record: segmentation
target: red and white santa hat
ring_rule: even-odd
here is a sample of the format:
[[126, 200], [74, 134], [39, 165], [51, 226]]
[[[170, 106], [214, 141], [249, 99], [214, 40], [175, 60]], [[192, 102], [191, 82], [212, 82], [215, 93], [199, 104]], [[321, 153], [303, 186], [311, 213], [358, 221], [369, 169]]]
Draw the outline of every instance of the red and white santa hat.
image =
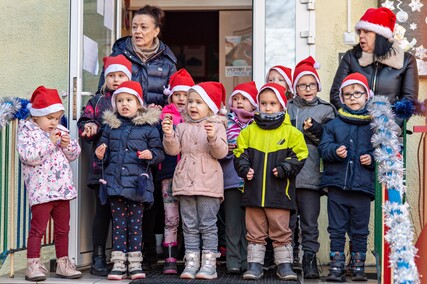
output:
[[121, 55], [114, 56], [104, 57], [103, 62], [104, 60], [104, 77], [105, 77], [110, 73], [114, 72], [118, 72], [120, 71], [124, 73], [128, 78], [130, 81], [132, 78], [132, 64], [124, 55], [120, 54]]
[[278, 100], [282, 106], [284, 110], [285, 111], [286, 111], [288, 102], [287, 103], [286, 92], [286, 88], [283, 86], [277, 83], [268, 83], [261, 87], [261, 88], [258, 93], [257, 98], [258, 103], [259, 101], [259, 96], [263, 90], [268, 89], [272, 90], [275, 94]]
[[117, 89], [113, 94], [111, 100], [112, 106], [114, 111], [116, 111], [117, 110], [116, 105], [116, 98], [117, 94], [124, 93], [128, 93], [133, 95], [136, 96], [142, 108], [144, 106], [143, 95], [143, 91], [140, 83], [133, 81], [126, 81], [122, 83], [121, 83]]
[[[283, 76], [285, 80], [288, 87], [291, 88], [292, 88], [292, 69], [289, 68], [284, 66], [278, 65], [271, 67], [268, 72], [266, 78], [266, 83], [268, 83], [268, 79], [270, 71], [273, 70], [277, 71], [279, 74]], [[292, 93], [292, 90], [288, 90], [291, 91]]]
[[360, 29], [371, 31], [383, 36], [388, 39], [392, 37], [396, 20], [395, 14], [389, 9], [384, 7], [378, 8], [369, 8], [356, 24], [354, 29], [358, 32]]
[[305, 59], [299, 62], [296, 66], [294, 71], [293, 80], [293, 89], [295, 92], [295, 96], [297, 92], [297, 87], [296, 87], [300, 78], [306, 75], [310, 75], [314, 76], [316, 81], [318, 85], [318, 91], [321, 91], [321, 85], [319, 76], [316, 70], [316, 69], [320, 69], [320, 63], [315, 61], [313, 57], [310, 56]]
[[164, 89], [163, 93], [168, 96], [168, 100], [170, 104], [170, 97], [174, 92], [183, 91], [187, 92], [190, 88], [191, 87], [195, 85], [195, 83], [192, 77], [188, 72], [186, 69], [182, 68], [171, 75], [168, 87]]
[[343, 81], [339, 90], [339, 95], [341, 103], [345, 104], [344, 103], [344, 99], [342, 95], [342, 89], [347, 86], [354, 84], [358, 84], [364, 86], [365, 90], [368, 95], [368, 100], [374, 96], [374, 93], [370, 90], [367, 78], [363, 75], [363, 74], [355, 72], [357, 73], [352, 73], [347, 76], [343, 79]]
[[66, 111], [63, 105], [60, 97], [56, 89], [49, 89], [39, 85], [33, 93], [31, 97], [30, 102], [27, 106], [30, 112], [31, 116], [43, 116], [60, 111]]
[[[189, 92], [193, 91], [197, 92], [208, 106], [213, 112], [214, 114], [218, 114], [225, 115], [228, 111], [225, 109], [226, 91], [222, 83], [209, 81], [207, 82], [203, 82], [193, 86], [189, 90]], [[221, 106], [222, 103], [222, 108]]]
[[229, 98], [228, 104], [230, 108], [232, 105], [232, 99], [235, 95], [239, 94], [243, 95], [246, 99], [248, 99], [253, 106], [256, 107], [258, 106], [257, 101], [257, 97], [258, 91], [256, 85], [254, 81], [249, 81], [251, 82], [247, 82], [236, 85], [233, 90]]

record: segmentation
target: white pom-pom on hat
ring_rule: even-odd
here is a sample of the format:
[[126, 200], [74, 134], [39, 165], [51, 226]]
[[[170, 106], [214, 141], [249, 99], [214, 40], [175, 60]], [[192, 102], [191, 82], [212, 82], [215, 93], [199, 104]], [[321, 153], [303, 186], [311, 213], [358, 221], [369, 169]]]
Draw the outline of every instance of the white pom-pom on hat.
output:
[[167, 86], [169, 87], [164, 87], [163, 94], [166, 96], [168, 96], [172, 94], [172, 91], [170, 89], [170, 85]]
[[313, 66], [314, 68], [318, 70], [319, 68], [320, 70], [321, 64], [317, 61], [316, 61]]

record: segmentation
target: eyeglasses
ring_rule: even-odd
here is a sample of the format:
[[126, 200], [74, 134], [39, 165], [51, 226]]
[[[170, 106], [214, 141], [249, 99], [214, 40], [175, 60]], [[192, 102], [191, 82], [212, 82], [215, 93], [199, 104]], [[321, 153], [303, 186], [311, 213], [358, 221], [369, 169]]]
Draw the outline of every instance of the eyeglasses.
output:
[[302, 91], [306, 90], [308, 88], [309, 90], [313, 90], [317, 89], [317, 83], [311, 83], [309, 84], [301, 84], [297, 85], [297, 88]]
[[351, 99], [352, 95], [355, 99], [359, 98], [367, 92], [361, 92], [357, 91], [353, 93], [345, 93], [342, 95], [344, 99], [349, 100], [347, 99]]

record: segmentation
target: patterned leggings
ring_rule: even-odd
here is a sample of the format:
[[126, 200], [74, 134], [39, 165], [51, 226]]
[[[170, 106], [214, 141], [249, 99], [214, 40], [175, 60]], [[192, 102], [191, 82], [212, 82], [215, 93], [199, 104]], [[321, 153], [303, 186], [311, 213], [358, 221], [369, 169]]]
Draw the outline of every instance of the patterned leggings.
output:
[[166, 179], [161, 182], [163, 200], [165, 216], [164, 241], [165, 244], [177, 243], [177, 234], [179, 223], [179, 206], [178, 199], [172, 196], [172, 178]]
[[123, 197], [114, 196], [109, 198], [112, 215], [113, 239], [113, 250], [115, 251], [128, 252], [141, 251], [142, 247], [142, 222], [144, 207], [143, 203], [130, 200]]

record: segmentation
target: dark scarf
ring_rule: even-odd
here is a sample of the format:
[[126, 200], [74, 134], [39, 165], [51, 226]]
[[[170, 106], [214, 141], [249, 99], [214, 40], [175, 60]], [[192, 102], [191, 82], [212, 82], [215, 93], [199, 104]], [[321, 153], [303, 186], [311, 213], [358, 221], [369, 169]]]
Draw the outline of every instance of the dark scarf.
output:
[[371, 121], [371, 117], [369, 113], [367, 108], [367, 104], [361, 109], [356, 111], [349, 108], [346, 105], [338, 111], [338, 115], [341, 120], [350, 124], [361, 125], [369, 124]]
[[252, 120], [254, 116], [254, 112], [249, 112], [243, 109], [240, 109], [231, 107], [230, 109], [235, 115], [236, 116], [239, 123], [245, 125]]
[[286, 112], [282, 112], [271, 114], [263, 113], [259, 112], [255, 112], [254, 116], [254, 120], [259, 127], [266, 130], [276, 129], [277, 128], [283, 123], [285, 116]]

